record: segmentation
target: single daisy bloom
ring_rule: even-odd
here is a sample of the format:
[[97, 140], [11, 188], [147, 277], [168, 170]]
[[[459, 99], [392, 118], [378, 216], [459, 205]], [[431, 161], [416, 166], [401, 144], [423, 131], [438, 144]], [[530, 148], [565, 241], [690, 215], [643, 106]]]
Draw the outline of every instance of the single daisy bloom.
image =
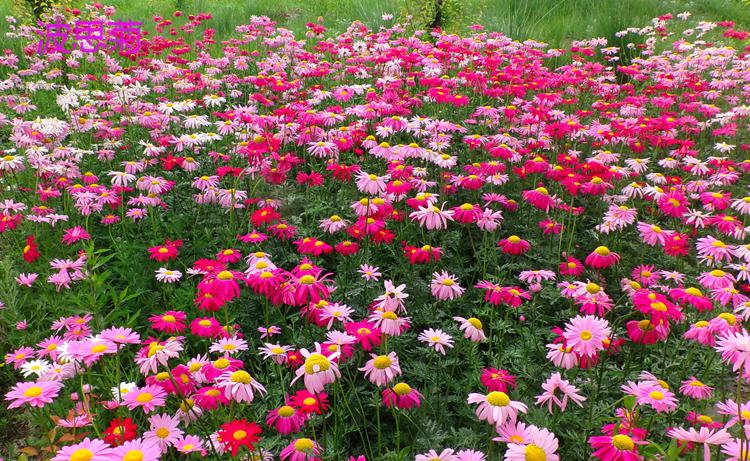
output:
[[483, 324], [478, 318], [472, 317], [468, 319], [456, 316], [452, 319], [459, 323], [459, 329], [464, 332], [464, 336], [465, 338], [475, 342], [481, 342], [487, 339], [483, 331]]
[[216, 380], [217, 387], [224, 390], [224, 396], [228, 399], [235, 401], [239, 403], [244, 402], [251, 403], [254, 399], [255, 393], [265, 394], [266, 390], [263, 385], [254, 379], [247, 371], [241, 370], [234, 371], [224, 371]]
[[568, 347], [571, 347], [574, 352], [589, 357], [595, 357], [599, 351], [604, 350], [604, 341], [608, 339], [611, 333], [611, 329], [607, 320], [591, 315], [585, 316], [577, 316], [569, 321], [563, 333], [565, 339]]
[[391, 388], [385, 388], [382, 393], [382, 401], [384, 406], [388, 408], [395, 406], [400, 409], [407, 409], [420, 406], [422, 397], [422, 394], [404, 382], [399, 382]]
[[300, 352], [305, 358], [303, 365], [296, 370], [296, 375], [290, 384], [294, 384], [300, 377], [304, 379], [305, 388], [312, 393], [318, 393], [324, 390], [325, 385], [332, 383], [341, 376], [337, 364], [335, 360], [340, 356], [341, 352], [335, 352], [327, 357], [322, 352], [322, 347], [319, 343], [315, 343], [315, 350], [313, 353], [303, 348]]
[[378, 386], [384, 386], [390, 382], [402, 373], [396, 352], [391, 352], [386, 355], [379, 355], [371, 354], [371, 359], [366, 362], [365, 366], [358, 369], [364, 372], [365, 376], [369, 381]]
[[308, 438], [298, 438], [292, 442], [285, 448], [281, 451], [280, 456], [281, 460], [298, 461], [321, 461], [322, 459], [321, 455], [322, 449], [316, 442]]
[[457, 277], [444, 271], [440, 273], [434, 271], [431, 283], [431, 294], [440, 300], [450, 300], [455, 299], [461, 296], [465, 290], [464, 288], [457, 283]]
[[418, 336], [418, 340], [427, 344], [441, 354], [443, 355], [447, 354], [445, 348], [453, 348], [453, 340], [451, 336], [439, 329], [430, 329], [425, 330]]
[[26, 404], [32, 407], [42, 408], [47, 404], [52, 402], [58, 395], [62, 387], [62, 383], [55, 381], [41, 381], [35, 382], [21, 382], [16, 384], [5, 396], [5, 400], [12, 402], [8, 406], [9, 409], [17, 408]]
[[542, 384], [543, 393], [536, 397], [536, 405], [547, 403], [549, 412], [553, 413], [553, 404], [558, 406], [564, 412], [569, 399], [581, 407], [584, 405], [581, 403], [587, 399], [579, 394], [579, 389], [561, 377], [560, 373], [557, 372], [552, 374], [548, 380]]
[[714, 388], [706, 385], [695, 377], [693, 376], [681, 383], [680, 390], [681, 393], [691, 398], [701, 400], [709, 398], [713, 395]]
[[530, 436], [523, 444], [517, 443], [509, 443], [504, 457], [504, 461], [558, 461], [559, 457], [556, 453], [558, 446], [558, 440], [553, 433], [544, 428], [537, 428], [533, 426], [529, 430]]
[[526, 413], [527, 409], [526, 405], [520, 402], [512, 401], [508, 395], [504, 392], [498, 391], [492, 391], [486, 395], [477, 393], [470, 393], [467, 400], [468, 404], [478, 404], [476, 414], [479, 419], [495, 425], [502, 425], [508, 420], [514, 420], [519, 412]]
[[140, 439], [134, 439], [136, 440], [127, 441], [112, 450], [111, 461], [158, 461], [160, 458], [162, 453], [156, 442]]

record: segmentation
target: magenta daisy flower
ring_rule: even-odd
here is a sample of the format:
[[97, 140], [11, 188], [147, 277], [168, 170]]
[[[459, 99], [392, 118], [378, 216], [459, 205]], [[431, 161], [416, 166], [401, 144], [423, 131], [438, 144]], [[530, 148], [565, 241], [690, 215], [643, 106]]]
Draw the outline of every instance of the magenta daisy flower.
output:
[[604, 350], [604, 341], [610, 337], [611, 330], [607, 321], [591, 315], [585, 316], [578, 316], [570, 320], [563, 333], [565, 339], [568, 347], [578, 354], [589, 357], [595, 357], [599, 351]]
[[5, 400], [10, 401], [8, 408], [12, 409], [27, 405], [40, 408], [49, 403], [53, 402], [62, 388], [62, 383], [55, 381], [39, 381], [37, 382], [21, 382], [16, 384], [5, 396]]
[[148, 414], [157, 408], [165, 405], [166, 393], [161, 386], [155, 385], [147, 385], [142, 388], [135, 389], [124, 395], [123, 402], [129, 410], [133, 410], [140, 407], [144, 413]]
[[109, 445], [101, 440], [85, 438], [84, 440], [76, 444], [69, 445], [60, 449], [52, 460], [53, 461], [112, 461], [112, 450]]
[[127, 441], [112, 450], [111, 461], [158, 461], [161, 456], [161, 451], [159, 447], [155, 442], [141, 439], [134, 439], [136, 440]]

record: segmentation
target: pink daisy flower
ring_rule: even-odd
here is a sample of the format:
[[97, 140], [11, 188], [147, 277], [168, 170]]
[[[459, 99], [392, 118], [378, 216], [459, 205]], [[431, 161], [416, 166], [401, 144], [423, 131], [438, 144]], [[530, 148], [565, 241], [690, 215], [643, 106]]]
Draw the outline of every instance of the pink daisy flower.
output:
[[179, 423], [179, 419], [173, 416], [163, 414], [151, 415], [148, 420], [151, 428], [143, 434], [144, 440], [156, 443], [162, 453], [166, 453], [168, 448], [175, 445], [178, 439], [183, 435], [183, 431], [178, 427]]
[[400, 409], [407, 409], [417, 407], [421, 405], [422, 394], [404, 382], [399, 382], [391, 388], [384, 389], [382, 393], [382, 401], [384, 406], [388, 408], [395, 406]]
[[90, 240], [90, 236], [84, 228], [80, 226], [74, 226], [76, 227], [66, 229], [62, 238], [62, 242], [67, 245], [71, 245], [81, 240]]
[[504, 253], [515, 256], [523, 254], [529, 251], [530, 245], [528, 241], [522, 239], [516, 235], [512, 235], [505, 239], [502, 240], [497, 244]]
[[247, 372], [243, 370], [236, 370], [234, 371], [226, 371], [219, 376], [216, 380], [217, 387], [224, 390], [224, 395], [227, 399], [235, 401], [239, 403], [244, 402], [251, 403], [254, 399], [255, 393], [266, 394], [264, 386], [257, 381]]
[[159, 407], [163, 406], [165, 403], [166, 393], [161, 386], [155, 385], [147, 385], [142, 388], [135, 389], [129, 392], [124, 395], [123, 402], [129, 410], [133, 410], [140, 407], [146, 415]]
[[605, 246], [599, 246], [591, 253], [586, 257], [585, 262], [586, 265], [595, 269], [605, 269], [618, 263], [620, 259], [619, 253], [612, 252]]
[[62, 447], [52, 459], [52, 461], [80, 461], [84, 460], [91, 461], [112, 461], [112, 450], [109, 445], [101, 440], [97, 439], [92, 440], [87, 437], [82, 441], [78, 443]]
[[185, 454], [196, 452], [203, 452], [205, 445], [204, 441], [199, 437], [195, 435], [188, 435], [184, 436], [178, 436], [174, 441], [173, 445], [178, 452]]
[[281, 460], [298, 461], [321, 461], [322, 459], [321, 455], [322, 449], [316, 442], [308, 438], [299, 438], [292, 442], [285, 448], [281, 451], [280, 456]]
[[306, 418], [306, 414], [289, 405], [285, 405], [278, 408], [272, 409], [268, 412], [266, 419], [266, 424], [272, 427], [281, 434], [286, 435], [299, 432], [304, 424]]
[[434, 271], [431, 283], [431, 291], [433, 296], [440, 300], [450, 300], [455, 299], [461, 296], [465, 290], [465, 289], [458, 284], [456, 276], [444, 271], [440, 273]]
[[453, 348], [453, 340], [451, 336], [439, 329], [434, 329], [430, 328], [423, 331], [418, 337], [419, 341], [427, 343], [429, 347], [433, 348], [442, 355], [446, 354], [445, 348]]
[[62, 388], [62, 383], [54, 381], [39, 381], [37, 382], [18, 382], [5, 396], [5, 400], [12, 402], [8, 406], [9, 409], [17, 408], [26, 404], [32, 407], [43, 408], [47, 403], [52, 403], [59, 393]]
[[384, 386], [390, 382], [402, 373], [396, 352], [391, 352], [386, 355], [379, 355], [371, 354], [371, 359], [366, 362], [365, 366], [358, 370], [363, 371], [365, 376], [369, 381], [378, 386]]
[[649, 405], [658, 413], [674, 411], [677, 407], [677, 400], [672, 392], [657, 384], [655, 385], [644, 385], [638, 386], [636, 396], [636, 403], [640, 405]]
[[311, 352], [304, 348], [300, 352], [305, 358], [303, 365], [296, 370], [296, 375], [291, 384], [302, 378], [304, 379], [305, 388], [312, 393], [321, 393], [324, 389], [325, 385], [332, 383], [341, 376], [337, 364], [335, 360], [340, 356], [340, 352], [335, 352], [327, 357], [322, 353], [322, 348], [319, 343], [315, 343], [315, 350]]
[[714, 388], [708, 386], [694, 377], [692, 377], [682, 382], [680, 388], [681, 393], [691, 398], [700, 400], [710, 398], [713, 394]]
[[477, 393], [470, 393], [467, 400], [468, 404], [478, 404], [476, 414], [479, 419], [495, 425], [502, 425], [508, 420], [514, 420], [519, 412], [526, 413], [528, 407], [520, 402], [512, 401], [506, 393], [499, 391], [493, 391], [486, 395]]
[[578, 316], [570, 320], [565, 329], [563, 335], [568, 346], [575, 352], [581, 355], [589, 357], [595, 357], [599, 351], [604, 350], [604, 340], [608, 339], [611, 333], [611, 330], [607, 321], [591, 315], [585, 316]]
[[453, 317], [453, 320], [459, 323], [459, 329], [464, 332], [464, 336], [465, 338], [475, 342], [481, 342], [487, 339], [483, 331], [483, 324], [479, 319], [472, 317], [467, 319], [462, 317]]
[[532, 426], [529, 430], [530, 436], [523, 444], [515, 443], [509, 443], [504, 457], [504, 461], [557, 461], [560, 459], [556, 453], [558, 447], [558, 440], [554, 434], [544, 428], [537, 428]]
[[136, 440], [127, 441], [112, 450], [111, 461], [158, 461], [160, 458], [162, 453], [159, 447], [155, 442], [141, 439], [134, 439]]
[[[544, 392], [536, 397], [536, 405], [547, 403], [549, 412], [553, 413], [553, 404], [558, 406], [564, 412], [569, 399], [581, 407], [583, 406], [582, 402], [586, 400], [586, 398], [578, 394], [579, 389], [561, 377], [560, 373], [557, 372], [552, 374], [542, 386]], [[560, 394], [558, 397], [558, 391]]]
[[732, 365], [734, 371], [742, 370], [746, 373], [750, 372], [750, 335], [744, 328], [739, 331], [729, 333], [719, 338], [715, 347], [716, 351], [721, 353], [723, 361]]

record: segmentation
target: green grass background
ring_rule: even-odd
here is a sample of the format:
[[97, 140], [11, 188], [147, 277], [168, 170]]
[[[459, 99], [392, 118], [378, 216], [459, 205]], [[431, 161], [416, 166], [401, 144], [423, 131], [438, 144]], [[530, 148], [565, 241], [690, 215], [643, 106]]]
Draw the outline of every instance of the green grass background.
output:
[[[628, 27], [647, 26], [651, 18], [663, 14], [690, 11], [694, 18], [707, 21], [734, 20], [739, 28], [750, 29], [750, 5], [740, 0], [463, 0], [452, 3], [460, 5], [458, 29], [474, 23], [482, 24], [489, 30], [500, 31], [513, 38], [523, 40], [531, 38], [548, 43], [553, 46], [565, 46], [575, 39], [595, 37], [613, 38], [614, 33]], [[341, 32], [356, 19], [374, 28], [385, 23], [381, 18], [384, 13], [391, 13], [399, 19], [410, 13], [419, 14], [419, 5], [426, 0], [101, 0], [118, 8], [117, 19], [142, 20], [147, 28], [152, 28], [153, 23], [150, 18], [154, 15], [169, 16], [177, 9], [186, 13], [211, 12], [214, 18], [208, 25], [216, 29], [218, 40], [226, 39], [237, 25], [246, 23], [251, 15], [265, 15], [284, 27], [302, 34], [306, 23], [323, 16], [326, 26], [333, 32]], [[13, 3], [29, 0], [0, 0], [0, 18], [13, 12]], [[71, 5], [79, 7], [85, 2], [78, 0], [70, 0]], [[0, 31], [7, 29], [3, 21]]]

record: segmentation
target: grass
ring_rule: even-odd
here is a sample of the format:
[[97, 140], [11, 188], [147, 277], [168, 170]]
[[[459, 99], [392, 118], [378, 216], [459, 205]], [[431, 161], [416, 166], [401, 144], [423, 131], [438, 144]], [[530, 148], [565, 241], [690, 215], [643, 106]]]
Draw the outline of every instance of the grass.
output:
[[[689, 11], [698, 19], [709, 21], [734, 20], [740, 28], [750, 29], [750, 7], [738, 0], [482, 0], [468, 5], [480, 5], [477, 10], [465, 5], [462, 15], [464, 19], [459, 28], [475, 23], [483, 24], [488, 30], [499, 31], [518, 40], [533, 39], [546, 42], [553, 46], [564, 47], [575, 39], [598, 37], [613, 38], [615, 32], [630, 27], [645, 27], [655, 15]], [[325, 25], [334, 32], [342, 32], [356, 19], [374, 29], [383, 24], [382, 15], [387, 12], [402, 17], [408, 4], [420, 3], [428, 0], [150, 0], [111, 0], [103, 2], [117, 7], [117, 19], [141, 20], [146, 28], [153, 30], [151, 17], [155, 15], [166, 17], [178, 9], [186, 13], [210, 12], [214, 18], [207, 26], [217, 29], [217, 38], [221, 40], [229, 36], [237, 25], [245, 24], [252, 15], [264, 15], [298, 34], [304, 33], [305, 24], [323, 17]], [[11, 2], [0, 1], [0, 18], [12, 13]], [[71, 0], [73, 5], [81, 7], [85, 2], [79, 0]], [[7, 29], [4, 20], [0, 27], [0, 33]], [[4, 39], [0, 36], [0, 47], [4, 46]], [[412, 6], [411, 11], [419, 11]]]

